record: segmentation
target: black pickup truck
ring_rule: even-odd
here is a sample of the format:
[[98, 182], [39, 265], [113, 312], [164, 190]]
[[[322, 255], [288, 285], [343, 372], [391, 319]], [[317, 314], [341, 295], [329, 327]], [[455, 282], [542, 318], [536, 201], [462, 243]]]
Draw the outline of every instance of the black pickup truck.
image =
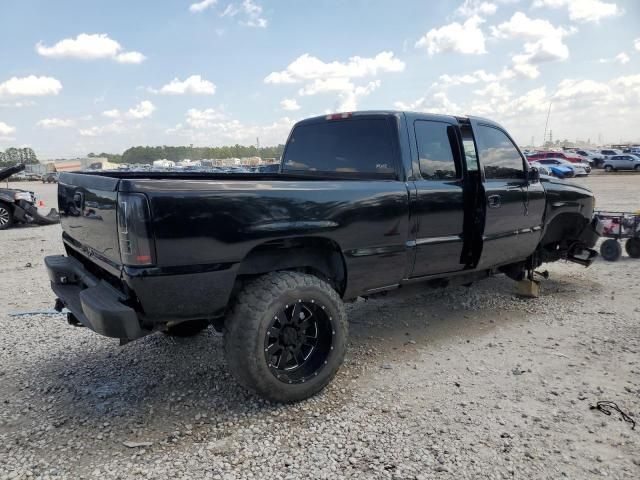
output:
[[66, 256], [47, 256], [46, 264], [59, 311], [66, 305], [69, 322], [126, 342], [156, 331], [177, 335], [192, 335], [211, 324], [225, 332], [225, 347], [229, 368], [240, 383], [275, 401], [296, 401], [313, 395], [329, 383], [344, 359], [348, 331], [343, 302], [414, 284], [443, 285], [452, 280], [468, 281], [499, 272], [521, 281], [543, 262], [567, 259], [589, 266], [600, 229], [593, 219], [594, 198], [590, 190], [555, 179], [543, 178], [531, 168], [504, 128], [486, 119], [385, 111], [348, 113], [308, 119], [295, 124], [287, 142], [279, 173], [227, 174], [200, 172], [121, 172], [61, 173], [59, 183], [59, 200]]

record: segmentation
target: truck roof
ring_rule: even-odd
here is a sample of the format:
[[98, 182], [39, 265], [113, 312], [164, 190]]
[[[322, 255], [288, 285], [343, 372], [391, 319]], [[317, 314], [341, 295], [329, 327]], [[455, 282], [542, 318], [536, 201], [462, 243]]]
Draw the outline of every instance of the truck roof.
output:
[[450, 115], [433, 113], [397, 110], [361, 110], [363, 111], [343, 112], [331, 113], [324, 115], [306, 118], [295, 123], [295, 125], [302, 125], [310, 123], [316, 123], [322, 121], [327, 121], [345, 119], [354, 117], [377, 116], [399, 117], [403, 115], [412, 120], [442, 120], [446, 119], [450, 121], [455, 120], [465, 122], [471, 120], [479, 121], [485, 124], [493, 125], [504, 128], [496, 122], [486, 118], [473, 116]]

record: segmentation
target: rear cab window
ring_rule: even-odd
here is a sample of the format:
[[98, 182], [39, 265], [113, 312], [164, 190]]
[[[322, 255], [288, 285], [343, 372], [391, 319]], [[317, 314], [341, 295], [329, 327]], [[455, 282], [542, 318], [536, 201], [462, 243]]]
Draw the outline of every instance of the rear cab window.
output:
[[461, 177], [461, 170], [456, 161], [454, 155], [452, 148], [452, 142], [455, 142], [455, 127], [447, 123], [436, 121], [418, 120], [414, 124], [419, 161], [420, 172], [423, 179], [428, 180], [454, 180]]
[[392, 122], [386, 118], [352, 118], [343, 120], [331, 120], [300, 124], [295, 127], [291, 135], [284, 154], [283, 172], [317, 172], [343, 174], [349, 176], [381, 176], [385, 178], [396, 178], [396, 160], [398, 150], [395, 145], [396, 134]]

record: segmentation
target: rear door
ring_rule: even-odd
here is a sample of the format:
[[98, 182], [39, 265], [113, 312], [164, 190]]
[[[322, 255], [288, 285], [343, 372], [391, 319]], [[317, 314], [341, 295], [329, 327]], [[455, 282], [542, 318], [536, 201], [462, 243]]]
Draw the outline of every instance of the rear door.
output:
[[411, 209], [416, 221], [416, 234], [415, 241], [416, 254], [412, 276], [421, 276], [456, 271], [464, 268], [461, 258], [464, 240], [463, 235], [465, 214], [463, 176], [457, 121], [453, 118], [440, 120], [415, 119], [409, 129], [412, 148], [417, 159], [414, 185], [418, 198]]
[[479, 162], [484, 175], [483, 181], [486, 209], [482, 254], [477, 268], [487, 268], [524, 259], [534, 252], [541, 236], [545, 204], [545, 192], [540, 182], [530, 184], [527, 180], [528, 165], [513, 141], [506, 132], [497, 125], [472, 118], [471, 122], [478, 151]]

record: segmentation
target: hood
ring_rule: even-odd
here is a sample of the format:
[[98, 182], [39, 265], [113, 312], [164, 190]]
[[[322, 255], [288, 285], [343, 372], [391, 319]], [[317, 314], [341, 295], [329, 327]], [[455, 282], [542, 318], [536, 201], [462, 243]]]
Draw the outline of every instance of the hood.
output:
[[23, 171], [25, 168], [25, 164], [16, 164], [16, 165], [0, 169], [0, 181], [8, 178], [12, 175], [19, 172]]

